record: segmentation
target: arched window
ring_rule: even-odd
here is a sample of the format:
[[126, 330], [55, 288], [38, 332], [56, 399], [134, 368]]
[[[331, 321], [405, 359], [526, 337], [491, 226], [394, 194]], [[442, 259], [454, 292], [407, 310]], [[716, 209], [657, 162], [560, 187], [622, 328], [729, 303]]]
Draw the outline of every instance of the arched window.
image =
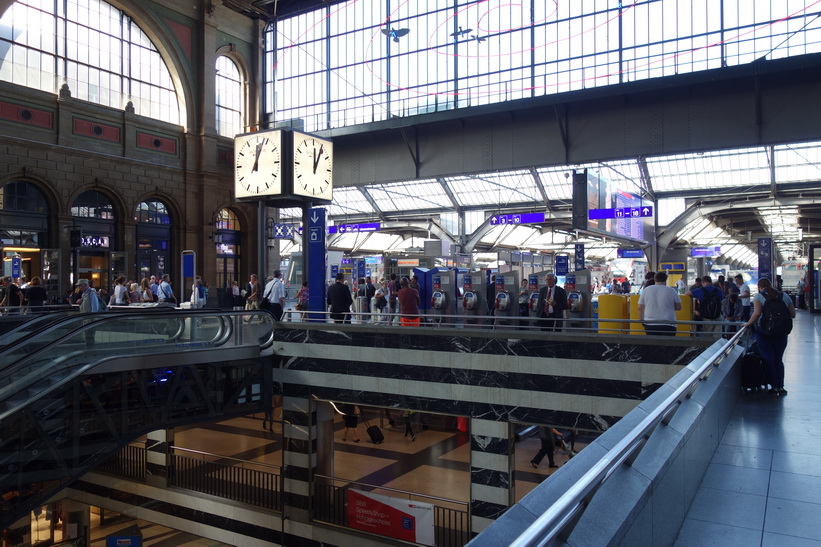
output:
[[222, 209], [217, 214], [216, 226], [217, 230], [221, 230], [240, 231], [241, 229], [240, 223], [235, 213], [228, 209]]
[[47, 244], [49, 206], [45, 196], [39, 188], [29, 182], [21, 181], [10, 181], [0, 188], [0, 209], [3, 213], [0, 217], [0, 247], [9, 246], [37, 247]]
[[164, 203], [161, 201], [153, 199], [149, 199], [138, 204], [134, 216], [135, 222], [144, 223], [150, 223], [166, 225], [171, 224], [170, 216]]
[[88, 218], [104, 220], [114, 220], [114, 214], [113, 205], [106, 195], [96, 190], [89, 190], [79, 195], [72, 205], [71, 210], [71, 215], [75, 217]]
[[[217, 287], [225, 289], [230, 288], [233, 281], [238, 280], [240, 269], [240, 259], [242, 236], [240, 223], [235, 213], [228, 209], [222, 209], [215, 214], [215, 232], [213, 237], [216, 248], [216, 259]], [[234, 307], [239, 302], [233, 302]]]
[[0, 192], [0, 209], [7, 211], [11, 211], [27, 213], [48, 214], [49, 208], [44, 194], [34, 185], [23, 181], [12, 181], [3, 186]]
[[223, 136], [233, 138], [236, 134], [243, 133], [244, 104], [243, 81], [237, 65], [229, 58], [225, 56], [219, 56], [216, 62], [216, 125], [218, 133]]
[[73, 97], [122, 110], [130, 100], [137, 114], [178, 124], [181, 120], [181, 106], [168, 69], [154, 45], [130, 17], [102, 0], [73, 0], [69, 2], [43, 2], [35, 0], [17, 0], [0, 19], [0, 80], [55, 93], [65, 81]]

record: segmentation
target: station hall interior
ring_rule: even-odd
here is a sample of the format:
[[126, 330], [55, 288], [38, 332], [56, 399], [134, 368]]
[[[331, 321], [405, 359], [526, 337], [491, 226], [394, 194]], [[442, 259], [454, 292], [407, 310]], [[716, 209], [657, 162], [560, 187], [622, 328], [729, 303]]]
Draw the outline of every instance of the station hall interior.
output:
[[[36, 345], [45, 341], [80, 359], [81, 330], [99, 329], [97, 349], [83, 357], [117, 358], [122, 334], [162, 346], [152, 357], [127, 344], [120, 365], [93, 374], [70, 365], [78, 386], [70, 399], [85, 411], [111, 412], [118, 402], [100, 397], [110, 387], [124, 394], [105, 443], [95, 438], [93, 457], [75, 445], [63, 479], [48, 471], [49, 482], [67, 486], [5, 528], [22, 528], [29, 544], [54, 544], [78, 537], [77, 522], [152, 527], [166, 544], [317, 544], [384, 544], [378, 533], [350, 529], [347, 514], [318, 515], [317, 506], [339, 509], [346, 482], [377, 485], [372, 494], [416, 493], [459, 523], [434, 526], [437, 545], [480, 544], [483, 533], [556, 470], [531, 464], [540, 424], [572, 432], [581, 450], [567, 477], [609, 441], [598, 438], [712, 350], [687, 327], [655, 358], [648, 343], [605, 331], [622, 352], [621, 361], [596, 344], [597, 299], [626, 278], [636, 294], [646, 272], [661, 270], [690, 287], [696, 277], [741, 274], [754, 290], [759, 277], [777, 278], [800, 309], [796, 324], [813, 325], [821, 303], [821, 130], [821, 11], [812, 0], [728, 2], [528, 0], [515, 5], [492, 0], [200, 0], [192, 1], [0, 0], [0, 250], [3, 274], [22, 286], [38, 277], [56, 314], [0, 349], [3, 364], [32, 367], [28, 352], [57, 359], [60, 351]], [[324, 310], [326, 285], [339, 273], [355, 288], [361, 280], [420, 275], [423, 312], [441, 332], [428, 343], [424, 332], [395, 339], [391, 322], [362, 315], [332, 335], [300, 323], [295, 294], [308, 280], [315, 311]], [[108, 291], [119, 276], [135, 281], [168, 273], [180, 302], [189, 302], [194, 272], [209, 288], [201, 318], [178, 310], [156, 324], [146, 309], [95, 323], [63, 312], [79, 278]], [[183, 493], [167, 467], [186, 451], [275, 477], [277, 497], [218, 522], [224, 491]], [[536, 295], [548, 272], [577, 292], [578, 333], [522, 333], [529, 345], [512, 349], [503, 332], [522, 325], [514, 297], [523, 283]], [[232, 282], [243, 290], [252, 274], [263, 280], [280, 270], [287, 285], [288, 326], [242, 312]], [[58, 454], [67, 434], [48, 430], [55, 422], [20, 413], [5, 423], [34, 432], [3, 457], [20, 458], [27, 441]], [[343, 440], [343, 417], [331, 403], [355, 405], [386, 434], [383, 444], [371, 443], [360, 421], [360, 443]], [[171, 395], [159, 405], [173, 420], [137, 419], [125, 407], [149, 409], [159, 401], [149, 390], [125, 396], [136, 377]], [[197, 347], [228, 344], [210, 358], [226, 375], [223, 399], [209, 402], [209, 364]], [[18, 513], [30, 477], [9, 463], [4, 495]], [[108, 472], [124, 473], [136, 463], [163, 478], [121, 488]], [[308, 236], [320, 214], [323, 263], [312, 262]], [[173, 517], [161, 523], [139, 515], [160, 497]], [[461, 354], [469, 354], [464, 393], [434, 385], [459, 384]], [[476, 299], [475, 316], [496, 310], [495, 320], [465, 319], [467, 294]], [[8, 373], [1, 388], [12, 413], [15, 376]], [[551, 379], [541, 379], [529, 359], [546, 359]], [[57, 316], [78, 333], [57, 341]], [[70, 509], [41, 529], [57, 502]], [[552, 353], [545, 342], [588, 345]], [[191, 377], [177, 386], [177, 366], [192, 367]], [[562, 468], [571, 461], [560, 442], [554, 454]], [[504, 355], [505, 380], [487, 355]], [[402, 365], [394, 377], [375, 366], [392, 362]], [[416, 439], [401, 436], [409, 411]], [[618, 372], [602, 372], [599, 363], [620, 361]], [[812, 328], [801, 329], [801, 340], [813, 346]], [[415, 363], [411, 355], [424, 349], [429, 362]], [[458, 329], [478, 327], [465, 342]], [[275, 423], [263, 419], [273, 400]], [[678, 525], [693, 530], [685, 510]], [[191, 408], [174, 415], [172, 402]], [[508, 351], [532, 352], [518, 361]], [[211, 520], [184, 511], [196, 507]], [[90, 471], [104, 460], [109, 471]]]

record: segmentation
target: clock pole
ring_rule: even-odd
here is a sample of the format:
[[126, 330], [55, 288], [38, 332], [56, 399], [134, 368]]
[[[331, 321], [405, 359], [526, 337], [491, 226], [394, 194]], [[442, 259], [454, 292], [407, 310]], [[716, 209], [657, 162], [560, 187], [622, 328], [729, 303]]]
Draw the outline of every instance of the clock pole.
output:
[[266, 268], [267, 264], [266, 259], [267, 242], [266, 231], [266, 206], [264, 200], [258, 200], [258, 214], [257, 218], [258, 222], [258, 244], [257, 248], [258, 252], [258, 279], [264, 286], [266, 277]]
[[[299, 280], [300, 286], [302, 281], [309, 279], [309, 271], [308, 248], [307, 243], [309, 236], [307, 232], [307, 228], [310, 223], [309, 218], [311, 206], [311, 202], [305, 202], [302, 207], [302, 224], [303, 228], [302, 237], [302, 268], [303, 276], [302, 280]], [[309, 291], [314, 288], [313, 287], [309, 287]]]

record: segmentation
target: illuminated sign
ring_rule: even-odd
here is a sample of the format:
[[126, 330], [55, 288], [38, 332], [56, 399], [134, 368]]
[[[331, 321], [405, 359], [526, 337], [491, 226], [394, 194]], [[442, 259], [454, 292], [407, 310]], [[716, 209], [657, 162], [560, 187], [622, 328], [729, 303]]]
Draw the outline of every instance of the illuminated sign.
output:
[[610, 219], [633, 218], [652, 217], [653, 206], [643, 206], [641, 207], [628, 207], [618, 208], [596, 209], [589, 209], [589, 220]]
[[494, 226], [497, 225], [520, 224], [541, 223], [545, 223], [545, 213], [513, 213], [515, 214], [493, 215], [490, 218], [490, 225]]
[[721, 255], [721, 246], [714, 246], [712, 247], [695, 247], [691, 248], [691, 257], [716, 257]]
[[109, 248], [109, 236], [82, 236], [80, 243], [82, 247], [105, 248]]

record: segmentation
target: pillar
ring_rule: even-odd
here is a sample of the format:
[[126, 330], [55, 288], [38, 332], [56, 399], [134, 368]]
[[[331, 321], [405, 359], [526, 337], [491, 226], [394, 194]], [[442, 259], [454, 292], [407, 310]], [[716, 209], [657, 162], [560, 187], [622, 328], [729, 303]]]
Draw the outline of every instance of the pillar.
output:
[[513, 476], [514, 468], [514, 438], [512, 425], [508, 422], [472, 418], [470, 422], [471, 442], [470, 460], [471, 464], [470, 508], [471, 522], [471, 533], [475, 535], [482, 531], [505, 512], [514, 502]]
[[89, 543], [86, 535], [90, 529], [90, 508], [88, 505], [69, 499], [62, 500], [62, 519], [63, 523], [64, 539], [76, 539], [82, 537], [86, 537], [86, 545]]
[[171, 456], [172, 449], [174, 445], [174, 429], [162, 429], [149, 432], [146, 439], [146, 475], [148, 484], [150, 485], [164, 488], [168, 486], [169, 468], [172, 465]]
[[311, 523], [314, 474], [331, 475], [333, 468], [333, 412], [327, 403], [300, 398], [283, 396], [283, 440], [284, 444], [282, 478], [283, 514], [284, 519], [305, 523]]

